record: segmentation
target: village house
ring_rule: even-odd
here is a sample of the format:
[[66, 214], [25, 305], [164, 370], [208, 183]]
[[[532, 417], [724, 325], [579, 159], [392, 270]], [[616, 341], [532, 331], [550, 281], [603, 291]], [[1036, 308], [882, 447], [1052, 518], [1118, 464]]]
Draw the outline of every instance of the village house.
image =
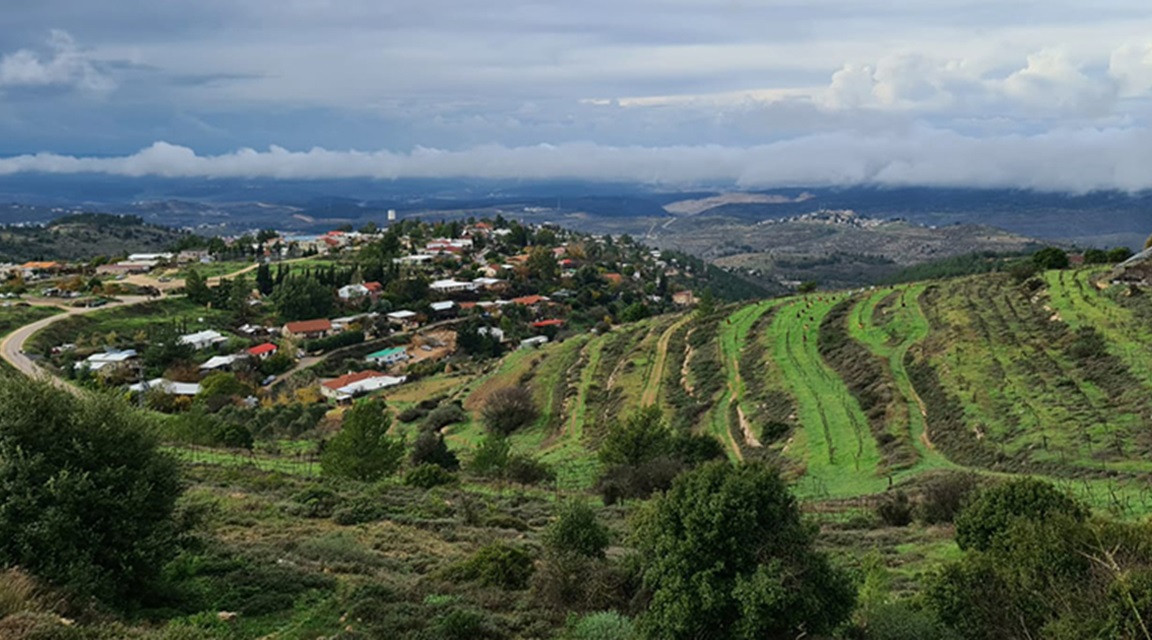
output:
[[231, 371], [236, 362], [247, 358], [247, 354], [229, 354], [231, 355], [214, 356], [199, 366], [200, 372]]
[[190, 397], [198, 395], [201, 389], [199, 383], [188, 383], [171, 381], [163, 378], [156, 378], [145, 382], [132, 384], [128, 386], [128, 390], [133, 393], [145, 393], [155, 390], [171, 395], [184, 396]]
[[366, 361], [374, 365], [387, 367], [400, 362], [406, 361], [410, 358], [404, 347], [392, 347], [369, 354], [365, 357]]
[[520, 342], [520, 348], [525, 349], [538, 348], [549, 341], [548, 337], [542, 335], [526, 339]]
[[386, 314], [389, 320], [400, 325], [402, 329], [406, 331], [414, 329], [419, 326], [417, 318], [418, 314], [410, 310], [400, 310]]
[[325, 337], [333, 332], [333, 326], [331, 321], [327, 319], [315, 319], [310, 320], [290, 322], [285, 324], [282, 329], [282, 335], [290, 339], [302, 339], [311, 340]]
[[320, 392], [325, 397], [340, 402], [347, 402], [355, 397], [381, 389], [401, 384], [407, 380], [405, 376], [397, 377], [389, 376], [380, 372], [371, 370], [367, 370], [347, 374], [320, 384]]
[[451, 279], [433, 281], [429, 286], [429, 290], [435, 293], [442, 294], [447, 294], [465, 291], [474, 291], [478, 286], [471, 282], [464, 282]]
[[272, 343], [264, 343], [247, 349], [247, 353], [251, 356], [264, 360], [277, 352], [278, 346]]
[[119, 368], [124, 366], [130, 361], [137, 358], [138, 354], [136, 350], [131, 349], [125, 350], [120, 350], [110, 349], [102, 353], [91, 354], [86, 360], [80, 361], [75, 363], [74, 368], [79, 369], [86, 368], [94, 372]]
[[446, 301], [434, 302], [429, 305], [433, 314], [441, 318], [450, 317], [455, 315], [456, 302], [450, 300]]
[[191, 346], [196, 350], [202, 350], [223, 342], [227, 341], [227, 338], [219, 332], [214, 330], [206, 330], [182, 336], [178, 340], [178, 344]]
[[56, 274], [62, 271], [64, 267], [64, 264], [54, 261], [29, 261], [19, 267], [22, 272], [23, 277], [27, 279], [34, 279]]

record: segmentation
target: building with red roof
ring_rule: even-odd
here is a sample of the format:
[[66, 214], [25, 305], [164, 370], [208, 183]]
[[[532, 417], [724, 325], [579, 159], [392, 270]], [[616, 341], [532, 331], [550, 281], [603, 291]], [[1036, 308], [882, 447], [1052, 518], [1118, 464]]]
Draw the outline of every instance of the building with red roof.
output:
[[264, 359], [275, 353], [278, 349], [277, 345], [270, 343], [265, 343], [252, 347], [247, 350], [247, 353], [252, 356]]
[[290, 322], [284, 325], [282, 331], [287, 337], [291, 337], [309, 339], [314, 339], [324, 337], [332, 331], [333, 327], [331, 321], [327, 319], [316, 319], [312, 320]]
[[562, 327], [565, 321], [561, 319], [549, 319], [534, 322], [530, 325], [535, 328]]

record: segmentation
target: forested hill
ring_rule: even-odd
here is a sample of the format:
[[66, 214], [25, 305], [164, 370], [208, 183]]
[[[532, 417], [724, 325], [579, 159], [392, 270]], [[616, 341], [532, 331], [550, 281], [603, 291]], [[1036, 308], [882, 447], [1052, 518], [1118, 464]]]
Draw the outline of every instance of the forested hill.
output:
[[30, 260], [85, 260], [100, 256], [116, 256], [126, 253], [165, 251], [172, 248], [190, 234], [173, 228], [146, 223], [140, 217], [92, 213], [79, 213], [58, 218], [42, 226], [36, 225], [0, 227], [0, 262], [22, 262]]

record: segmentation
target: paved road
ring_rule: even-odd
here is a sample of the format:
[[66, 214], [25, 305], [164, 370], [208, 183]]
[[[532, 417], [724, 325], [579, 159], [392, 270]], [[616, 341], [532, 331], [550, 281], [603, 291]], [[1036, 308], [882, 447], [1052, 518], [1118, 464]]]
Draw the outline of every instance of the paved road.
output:
[[8, 334], [0, 343], [0, 356], [22, 373], [30, 377], [44, 378], [63, 388], [74, 389], [72, 385], [52, 375], [38, 365], [24, 353], [25, 343], [32, 335], [56, 322], [71, 316], [84, 314], [100, 310], [143, 303], [157, 299], [143, 296], [122, 296], [118, 300], [99, 307], [60, 307], [64, 312], [23, 326]]

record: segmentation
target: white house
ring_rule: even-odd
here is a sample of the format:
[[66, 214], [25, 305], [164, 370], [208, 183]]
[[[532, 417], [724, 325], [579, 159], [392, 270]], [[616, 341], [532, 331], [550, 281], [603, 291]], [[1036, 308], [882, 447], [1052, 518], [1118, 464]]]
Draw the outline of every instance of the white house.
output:
[[231, 368], [236, 361], [246, 359], [246, 355], [238, 354], [230, 354], [232, 355], [214, 356], [204, 363], [200, 365], [199, 369], [203, 371], [212, 371]]
[[129, 261], [155, 261], [159, 262], [173, 260], [174, 254], [172, 253], [136, 253], [128, 255], [127, 259]]
[[476, 283], [470, 282], [457, 281], [453, 279], [433, 281], [429, 286], [430, 290], [437, 293], [450, 293], [464, 291], [474, 291], [477, 287]]
[[456, 306], [455, 301], [446, 301], [434, 302], [429, 305], [432, 311], [437, 314], [449, 312]]
[[365, 357], [366, 361], [378, 365], [389, 366], [396, 363], [408, 360], [409, 357], [404, 347], [394, 347], [375, 352], [370, 354]]
[[540, 335], [520, 341], [520, 349], [537, 348], [549, 341], [547, 336]]
[[224, 342], [228, 339], [220, 333], [214, 330], [206, 330], [182, 336], [178, 340], [179, 344], [192, 346], [195, 350], [201, 350], [222, 342]]
[[99, 371], [107, 367], [113, 367], [125, 363], [139, 355], [136, 350], [129, 349], [127, 350], [110, 350], [103, 353], [98, 353], [90, 355], [86, 360], [75, 363], [74, 367], [78, 369], [86, 367], [92, 371]]
[[128, 387], [129, 391], [136, 393], [146, 392], [155, 389], [171, 395], [186, 396], [194, 396], [199, 394], [201, 386], [197, 383], [187, 383], [171, 381], [161, 378], [157, 378], [146, 382], [133, 384]]
[[338, 289], [338, 296], [343, 300], [348, 300], [360, 298], [369, 295], [369, 289], [362, 284], [349, 284]]

